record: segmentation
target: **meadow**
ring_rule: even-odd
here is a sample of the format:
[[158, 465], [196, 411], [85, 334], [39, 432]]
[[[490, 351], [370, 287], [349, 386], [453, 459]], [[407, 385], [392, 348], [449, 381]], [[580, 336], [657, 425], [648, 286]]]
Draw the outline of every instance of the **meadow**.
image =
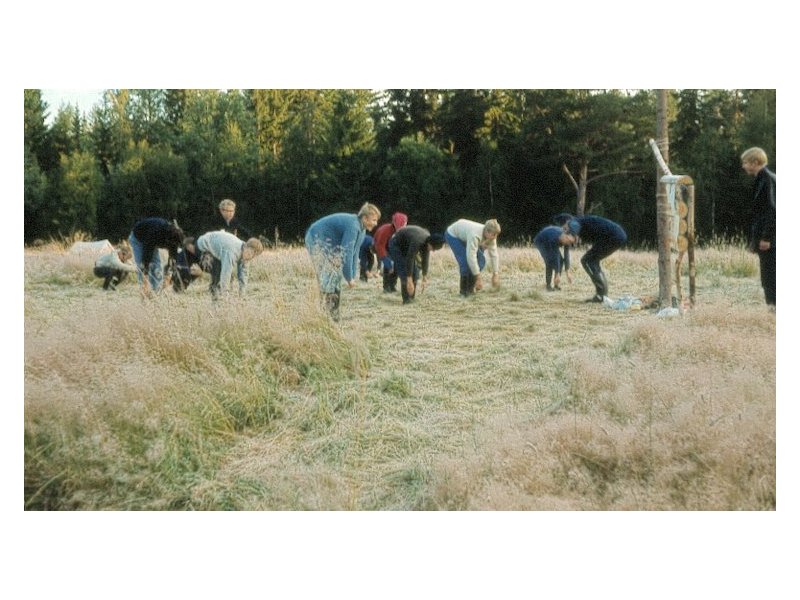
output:
[[[501, 247], [502, 286], [460, 299], [456, 264], [448, 247], [431, 255], [431, 283], [412, 305], [402, 306], [399, 294], [383, 294], [379, 278], [342, 292], [342, 321], [333, 324], [321, 309], [311, 264], [303, 247], [271, 248], [252, 262], [248, 295], [212, 304], [204, 278], [180, 295], [168, 292], [153, 300], [142, 300], [134, 279], [107, 293], [91, 272], [92, 258], [71, 256], [65, 243], [24, 250], [24, 503], [26, 510], [386, 510], [553, 511], [776, 510], [776, 316], [764, 306], [756, 258], [737, 245], [712, 244], [697, 251], [697, 305], [669, 319], [649, 309], [622, 311], [584, 302], [594, 291], [579, 263], [582, 249], [573, 252], [574, 281], [559, 292], [544, 291], [544, 264], [531, 246]], [[623, 250], [604, 261], [612, 297], [654, 295], [659, 291], [656, 252]]]

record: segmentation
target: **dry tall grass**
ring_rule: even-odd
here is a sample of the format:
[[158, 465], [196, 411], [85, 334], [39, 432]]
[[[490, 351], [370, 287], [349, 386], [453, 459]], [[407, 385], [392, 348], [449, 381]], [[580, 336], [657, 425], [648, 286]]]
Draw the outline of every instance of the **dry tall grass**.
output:
[[[582, 271], [562, 292], [545, 293], [542, 260], [533, 248], [502, 249], [503, 286], [466, 300], [459, 298], [456, 265], [447, 247], [431, 256], [431, 284], [412, 305], [402, 306], [398, 295], [383, 294], [378, 280], [343, 292], [341, 324], [332, 324], [320, 310], [311, 263], [302, 247], [268, 251], [253, 262], [248, 297], [213, 305], [202, 280], [182, 295], [167, 294], [153, 301], [141, 301], [134, 281], [105, 294], [87, 265], [55, 247], [25, 253], [25, 504], [27, 509], [452, 510], [645, 510], [774, 509], [776, 505], [775, 384], [775, 317], [763, 304], [754, 257], [732, 246], [698, 251], [698, 306], [681, 317], [661, 319], [652, 311], [622, 312], [582, 302], [593, 290]], [[654, 294], [659, 288], [655, 253], [620, 251], [605, 262], [612, 296]]]

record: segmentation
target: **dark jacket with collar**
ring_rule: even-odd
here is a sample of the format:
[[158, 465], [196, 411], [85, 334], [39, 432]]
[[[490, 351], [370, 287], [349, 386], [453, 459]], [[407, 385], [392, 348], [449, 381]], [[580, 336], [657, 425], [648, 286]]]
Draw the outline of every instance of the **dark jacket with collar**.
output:
[[228, 222], [219, 214], [216, 220], [210, 230], [224, 230], [232, 234], [245, 241], [252, 237], [251, 232], [241, 224], [237, 217], [235, 216]]
[[776, 175], [764, 166], [757, 174], [753, 186], [753, 216], [751, 224], [749, 244], [751, 249], [756, 250], [761, 240], [770, 242], [771, 247], [775, 248], [776, 236]]

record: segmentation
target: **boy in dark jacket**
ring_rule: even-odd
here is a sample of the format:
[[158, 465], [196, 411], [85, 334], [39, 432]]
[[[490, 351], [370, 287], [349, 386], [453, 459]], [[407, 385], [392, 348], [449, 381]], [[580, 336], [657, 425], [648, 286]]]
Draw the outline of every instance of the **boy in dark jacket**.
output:
[[182, 231], [174, 220], [171, 222], [159, 217], [150, 217], [138, 221], [134, 226], [128, 239], [132, 250], [137, 270], [137, 274], [144, 295], [148, 295], [152, 292], [159, 292], [163, 286], [164, 271], [158, 250], [163, 247], [169, 254], [170, 261], [177, 261], [178, 248], [181, 248], [184, 236]]
[[569, 233], [592, 245], [581, 259], [581, 263], [595, 286], [596, 294], [586, 302], [602, 303], [604, 297], [608, 295], [608, 284], [599, 262], [606, 258], [624, 245], [627, 241], [627, 235], [620, 225], [608, 219], [593, 215], [586, 215], [579, 217], [573, 217], [567, 221], [564, 227], [565, 232]]
[[411, 225], [400, 228], [392, 237], [389, 242], [388, 247], [395, 271], [400, 282], [403, 304], [410, 303], [414, 298], [421, 269], [423, 278], [420, 291], [423, 291], [428, 281], [428, 273], [430, 252], [442, 248], [444, 244], [444, 236], [440, 234], [431, 234], [428, 230], [418, 226]]
[[235, 215], [236, 205], [234, 201], [230, 199], [225, 199], [220, 202], [218, 207], [219, 211], [219, 216], [210, 230], [220, 229], [230, 233], [245, 241], [252, 237], [250, 231], [241, 224], [239, 220]]
[[742, 168], [750, 175], [755, 176], [753, 187], [753, 218], [751, 224], [749, 243], [750, 250], [757, 253], [759, 257], [761, 280], [767, 306], [776, 307], [776, 175], [767, 168], [768, 159], [764, 150], [757, 147], [746, 150], [741, 156]]
[[389, 255], [388, 246], [390, 240], [396, 231], [407, 225], [408, 219], [406, 214], [399, 212], [395, 212], [391, 218], [391, 222], [380, 225], [374, 232], [373, 246], [378, 260], [381, 264], [383, 279], [383, 291], [390, 293], [396, 291], [397, 279], [397, 275]]

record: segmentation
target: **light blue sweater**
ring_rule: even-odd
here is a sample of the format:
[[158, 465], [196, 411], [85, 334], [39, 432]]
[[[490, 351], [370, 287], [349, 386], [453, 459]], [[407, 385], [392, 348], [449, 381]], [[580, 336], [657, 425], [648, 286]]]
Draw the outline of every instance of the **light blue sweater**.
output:
[[358, 265], [359, 250], [366, 233], [357, 215], [348, 213], [334, 213], [315, 221], [308, 229], [305, 236], [305, 244], [310, 253], [321, 252], [329, 254], [341, 253], [342, 261], [342, 272], [346, 281], [352, 281], [356, 276]]
[[236, 268], [240, 294], [244, 293], [247, 284], [248, 274], [242, 259], [242, 253], [245, 243], [234, 235], [224, 231], [214, 231], [201, 235], [196, 242], [196, 248], [202, 252], [208, 252], [221, 263], [220, 290], [226, 293], [235, 267]]

